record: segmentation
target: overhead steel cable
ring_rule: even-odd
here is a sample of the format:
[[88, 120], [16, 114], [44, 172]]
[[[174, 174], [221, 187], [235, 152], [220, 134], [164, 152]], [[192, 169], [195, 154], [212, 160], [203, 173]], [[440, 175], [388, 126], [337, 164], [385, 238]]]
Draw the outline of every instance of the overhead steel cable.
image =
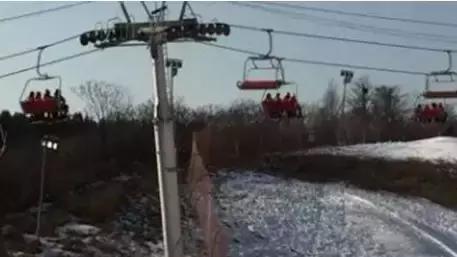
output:
[[64, 5], [52, 8], [39, 10], [21, 14], [13, 16], [2, 18], [0, 18], [0, 23], [7, 22], [23, 18], [41, 15], [42, 14], [53, 12], [62, 10], [67, 9], [78, 6], [90, 3], [93, 3], [90, 1], [86, 1], [84, 2], [80, 2], [69, 4]]
[[457, 27], [457, 23], [446, 22], [426, 20], [422, 20], [409, 18], [405, 18], [389, 16], [383, 16], [374, 14], [370, 14], [354, 12], [345, 11], [323, 8], [313, 7], [294, 4], [283, 3], [267, 2], [260, 2], [260, 4], [275, 6], [293, 9], [300, 9], [310, 11], [335, 14], [349, 16], [377, 19], [390, 21], [394, 21], [419, 24], [439, 26], [455, 28]]
[[231, 27], [240, 29], [263, 32], [268, 31], [273, 33], [291, 36], [303, 37], [321, 39], [328, 40], [341, 41], [355, 43], [374, 45], [388, 47], [409, 49], [416, 50], [428, 51], [437, 52], [457, 52], [457, 50], [453, 49], [434, 48], [428, 47], [410, 45], [373, 41], [357, 39], [342, 37], [314, 34], [310, 33], [296, 32], [280, 30], [269, 28], [263, 28], [243, 25], [233, 24], [229, 24]]
[[[95, 52], [101, 51], [102, 49], [96, 48], [98, 49], [94, 49], [87, 51], [82, 52], [64, 57], [60, 58], [50, 61], [40, 64], [40, 67], [48, 66], [54, 64], [58, 63], [77, 58], [83, 56], [91, 54]], [[0, 79], [1, 79], [15, 75], [29, 71], [37, 69], [37, 65], [36, 65], [28, 67], [8, 73], [0, 75]]]
[[[44, 63], [41, 63], [39, 66], [40, 67], [48, 66], [62, 62], [80, 57], [87, 55], [104, 50], [105, 48], [97, 48], [90, 50], [71, 55], [52, 60]], [[35, 65], [25, 68], [21, 69], [11, 72], [0, 75], [0, 79], [6, 78], [15, 75], [36, 69], [39, 65]], [[106, 48], [119, 47], [133, 47], [144, 46], [148, 46], [148, 44], [140, 43], [126, 43], [128, 44], [123, 44], [111, 46]]]
[[39, 50], [35, 48], [33, 49], [26, 50], [19, 52], [15, 52], [17, 53], [10, 54], [3, 56], [0, 57], [0, 61], [2, 61], [13, 58], [17, 57], [38, 51]]
[[4, 56], [0, 56], [0, 61], [2, 61], [13, 58], [17, 57], [31, 53], [35, 52], [41, 50], [39, 49], [48, 48], [57, 45], [79, 38], [79, 37], [81, 34], [82, 33], [75, 35], [74, 35], [60, 40], [34, 48], [10, 54]]
[[455, 44], [457, 42], [457, 38], [444, 35], [420, 32], [416, 32], [398, 29], [388, 28], [349, 22], [342, 20], [320, 17], [298, 12], [294, 12], [277, 8], [253, 4], [249, 4], [244, 2], [230, 2], [231, 4], [242, 7], [245, 7], [270, 13], [276, 15], [280, 15], [284, 17], [296, 19], [306, 20], [313, 23], [321, 24], [326, 26], [341, 27], [353, 30], [365, 32], [376, 33], [405, 38], [413, 38], [436, 42], [437, 41]]
[[[294, 58], [274, 56], [284, 61], [289, 62], [308, 64], [326, 66], [340, 67], [364, 70], [369, 70], [394, 73], [399, 73], [411, 75], [421, 75], [425, 76], [428, 73], [408, 70], [392, 69], [391, 68], [375, 67], [360, 65], [349, 64], [341, 63], [328, 62], [324, 61], [313, 60]], [[211, 43], [201, 42], [201, 44], [222, 49], [252, 55], [263, 55], [263, 53], [256, 52], [251, 50], [243, 49]]]

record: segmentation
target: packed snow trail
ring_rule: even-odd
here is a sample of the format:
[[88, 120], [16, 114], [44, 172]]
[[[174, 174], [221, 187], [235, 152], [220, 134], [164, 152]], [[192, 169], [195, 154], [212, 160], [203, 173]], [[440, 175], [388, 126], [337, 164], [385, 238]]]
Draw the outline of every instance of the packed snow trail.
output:
[[219, 186], [215, 194], [219, 208], [218, 211], [234, 236], [234, 241], [231, 245], [231, 256], [381, 256], [397, 257], [412, 256], [457, 256], [457, 213], [422, 199], [407, 199], [384, 193], [373, 193], [351, 188], [346, 188], [341, 184], [325, 185], [307, 183], [296, 180], [287, 180], [259, 173], [247, 172], [222, 173], [215, 181]]
[[[321, 154], [344, 155], [348, 156], [371, 157], [399, 160], [418, 159], [435, 162], [439, 161], [452, 162], [457, 162], [457, 138], [451, 137], [436, 137], [432, 138], [407, 142], [391, 142], [368, 144], [361, 144], [338, 147], [323, 147], [317, 148], [304, 152], [306, 154]], [[304, 154], [302, 152], [294, 154]]]

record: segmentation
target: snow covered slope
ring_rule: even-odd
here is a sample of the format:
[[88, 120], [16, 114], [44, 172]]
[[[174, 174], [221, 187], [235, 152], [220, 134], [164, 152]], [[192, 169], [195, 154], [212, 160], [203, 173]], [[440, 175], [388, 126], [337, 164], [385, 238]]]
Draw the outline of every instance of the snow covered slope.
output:
[[339, 147], [328, 147], [312, 149], [305, 154], [327, 154], [352, 156], [369, 157], [376, 157], [389, 159], [402, 160], [413, 158], [416, 159], [420, 159], [434, 162], [438, 161], [453, 162], [457, 162], [457, 138], [451, 137], [436, 137], [427, 139], [407, 142], [392, 142], [369, 144], [362, 144]]
[[413, 256], [418, 257], [448, 256], [457, 257], [457, 213], [422, 199], [404, 199], [391, 194], [367, 192], [338, 185], [325, 185], [305, 183], [297, 180], [286, 180], [258, 173], [247, 172], [221, 174], [216, 180], [219, 189], [216, 194], [220, 215], [233, 234], [234, 240], [231, 246], [231, 256], [293, 257], [297, 256], [361, 256], [378, 257], [382, 256], [397, 257]]

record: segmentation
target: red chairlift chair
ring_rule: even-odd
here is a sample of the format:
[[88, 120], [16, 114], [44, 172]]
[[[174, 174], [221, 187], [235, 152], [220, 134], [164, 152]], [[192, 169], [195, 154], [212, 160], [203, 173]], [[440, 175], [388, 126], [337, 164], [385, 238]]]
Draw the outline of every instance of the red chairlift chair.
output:
[[50, 91], [51, 94], [58, 89], [61, 95], [62, 89], [62, 80], [60, 76], [50, 76], [46, 74], [42, 74], [40, 71], [40, 63], [42, 52], [45, 48], [41, 48], [39, 53], [36, 71], [38, 76], [27, 80], [21, 94], [19, 100], [21, 108], [26, 117], [29, 118], [32, 124], [41, 123], [52, 123], [65, 120], [67, 116], [67, 111], [63, 103], [58, 99], [52, 97], [44, 98], [44, 96], [40, 99], [28, 99], [25, 95], [31, 83], [35, 81], [40, 81], [57, 80], [58, 82], [57, 87], [54, 87], [54, 90]]

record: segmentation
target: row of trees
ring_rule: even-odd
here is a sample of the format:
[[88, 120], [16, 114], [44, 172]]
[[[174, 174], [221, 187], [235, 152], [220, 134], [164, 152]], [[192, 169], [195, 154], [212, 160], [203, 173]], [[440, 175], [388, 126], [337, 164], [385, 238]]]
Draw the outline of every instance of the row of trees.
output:
[[[355, 80], [349, 87], [344, 118], [342, 108], [342, 101], [339, 88], [334, 79], [330, 81], [321, 101], [317, 104], [303, 104], [302, 108], [305, 115], [305, 122], [310, 127], [327, 130], [333, 134], [339, 134], [334, 130], [340, 130], [343, 125], [347, 127], [349, 123], [357, 123], [367, 127], [380, 123], [389, 124], [408, 123], [412, 117], [413, 101], [407, 94], [402, 93], [399, 86], [377, 85], [373, 84], [368, 77], [364, 76]], [[71, 90], [85, 102], [85, 121], [90, 122], [97, 122], [100, 126], [100, 136], [104, 142], [106, 135], [105, 126], [106, 122], [120, 121], [129, 122], [134, 122], [151, 125], [154, 110], [153, 101], [149, 100], [138, 105], [134, 106], [126, 89], [118, 85], [102, 81], [88, 81]], [[174, 108], [177, 127], [182, 128], [190, 126], [199, 127], [209, 123], [227, 125], [239, 124], [256, 122], [262, 119], [260, 104], [253, 100], [235, 100], [230, 106], [212, 105], [212, 104], [195, 108], [188, 107], [181, 98], [174, 103]], [[5, 112], [0, 115], [0, 121], [13, 127], [13, 136], [29, 134], [26, 124], [26, 120], [19, 114], [12, 114]], [[448, 107], [449, 118], [453, 118], [453, 110]]]
[[[86, 103], [85, 113], [98, 121], [105, 120], [125, 119], [149, 121], [153, 114], [153, 102], [150, 100], [135, 107], [132, 105], [131, 98], [121, 86], [101, 81], [89, 81], [72, 90]], [[374, 85], [367, 76], [358, 79], [352, 84], [347, 101], [348, 111], [351, 115], [374, 118], [389, 121], [395, 121], [406, 118], [412, 107], [407, 94], [403, 94], [398, 86]], [[192, 109], [186, 106], [181, 97], [175, 104], [175, 114], [178, 122], [188, 122], [198, 120], [218, 122], [243, 122], [259, 120], [258, 116], [261, 111], [260, 104], [252, 100], [237, 100], [227, 107], [212, 104]], [[334, 80], [331, 80], [320, 104], [316, 105], [303, 105], [309, 117], [316, 115], [328, 120], [332, 119], [341, 115], [341, 98], [338, 93], [338, 87]]]
[[[408, 118], [411, 114], [412, 103], [409, 100], [407, 94], [403, 94], [398, 86], [374, 85], [367, 76], [358, 79], [351, 85], [347, 101], [347, 111], [349, 115], [361, 117], [365, 119], [378, 119], [386, 121], [396, 121]], [[327, 89], [322, 99], [321, 110], [319, 115], [324, 117], [324, 119], [333, 119], [339, 117], [342, 113], [342, 104], [336, 83], [332, 80], [330, 81]]]
[[[415, 139], [422, 136], [414, 132], [415, 128], [425, 129], [413, 121], [414, 109], [419, 102], [414, 98], [409, 95], [402, 92], [399, 86], [395, 85], [376, 85], [370, 81], [369, 77], [365, 76], [355, 80], [350, 86], [347, 98], [345, 112], [343, 112], [342, 104], [342, 100], [338, 92], [338, 88], [333, 79], [329, 84], [320, 104], [310, 105], [304, 108], [307, 112], [308, 120], [308, 124], [326, 133], [329, 141], [326, 143], [355, 143], [371, 141], [398, 140], [402, 140]], [[454, 119], [454, 109], [450, 105], [445, 105], [451, 124]], [[424, 137], [432, 135], [437, 132], [430, 133], [421, 135]], [[352, 133], [352, 139], [347, 138]]]

